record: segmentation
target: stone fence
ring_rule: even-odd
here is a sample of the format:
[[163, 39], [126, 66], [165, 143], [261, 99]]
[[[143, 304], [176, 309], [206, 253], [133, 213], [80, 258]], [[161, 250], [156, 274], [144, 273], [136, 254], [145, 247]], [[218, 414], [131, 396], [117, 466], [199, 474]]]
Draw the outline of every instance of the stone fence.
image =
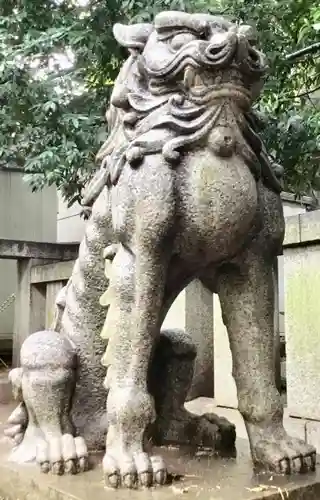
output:
[[0, 259], [9, 259], [17, 261], [17, 271], [18, 279], [15, 303], [15, 311], [13, 341], [13, 366], [18, 365], [20, 348], [25, 338], [32, 332], [42, 329], [50, 324], [52, 311], [56, 293], [68, 279], [71, 273], [74, 260], [77, 256], [79, 244], [66, 244], [29, 242], [17, 240], [0, 239]]
[[287, 364], [287, 402], [289, 414], [293, 416], [318, 421], [319, 437], [320, 443], [320, 307], [320, 211], [316, 211], [290, 218], [287, 223], [286, 246], [284, 250], [285, 308], [285, 321]]
[[[279, 279], [284, 281], [284, 323], [286, 350], [287, 411], [289, 415], [303, 420], [312, 432], [319, 426], [320, 437], [320, 321], [318, 292], [320, 296], [320, 210], [286, 217], [286, 231], [283, 254], [279, 261]], [[237, 408], [237, 399], [235, 385], [232, 375], [232, 363], [227, 334], [221, 318], [219, 298], [214, 296], [198, 281], [194, 281], [177, 298], [165, 320], [164, 327], [184, 328], [192, 333], [198, 348], [198, 355], [195, 369], [194, 382], [190, 398], [202, 396], [215, 398], [216, 405], [231, 408]], [[21, 344], [29, 333], [47, 327], [51, 324], [55, 298], [57, 293], [70, 277], [78, 249], [78, 244], [38, 244], [0, 240], [0, 258], [15, 258], [18, 262], [19, 279], [16, 303], [14, 339], [13, 340], [13, 363], [18, 364], [18, 355]], [[279, 345], [279, 309], [275, 315], [275, 331], [276, 345]], [[279, 349], [277, 349], [275, 369], [278, 385], [280, 374]], [[279, 295], [277, 290], [277, 304]]]

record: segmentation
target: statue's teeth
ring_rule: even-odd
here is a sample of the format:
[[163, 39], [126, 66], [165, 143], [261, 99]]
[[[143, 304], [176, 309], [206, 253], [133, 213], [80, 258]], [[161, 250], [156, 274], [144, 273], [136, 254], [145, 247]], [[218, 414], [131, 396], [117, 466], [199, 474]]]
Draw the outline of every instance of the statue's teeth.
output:
[[194, 86], [195, 79], [196, 77], [194, 69], [190, 66], [188, 66], [185, 71], [184, 76], [184, 85], [186, 89], [189, 89]]
[[203, 81], [200, 75], [198, 74], [196, 74], [194, 80], [194, 87], [199, 87], [203, 86]]

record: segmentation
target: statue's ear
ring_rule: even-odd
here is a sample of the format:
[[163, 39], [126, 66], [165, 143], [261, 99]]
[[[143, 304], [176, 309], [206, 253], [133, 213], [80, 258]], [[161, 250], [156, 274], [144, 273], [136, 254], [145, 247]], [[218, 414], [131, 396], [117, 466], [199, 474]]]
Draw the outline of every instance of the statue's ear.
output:
[[117, 23], [113, 28], [113, 33], [115, 38], [120, 45], [126, 48], [131, 49], [142, 51], [153, 29], [153, 25], [151, 24], [145, 23], [129, 25], [125, 25]]

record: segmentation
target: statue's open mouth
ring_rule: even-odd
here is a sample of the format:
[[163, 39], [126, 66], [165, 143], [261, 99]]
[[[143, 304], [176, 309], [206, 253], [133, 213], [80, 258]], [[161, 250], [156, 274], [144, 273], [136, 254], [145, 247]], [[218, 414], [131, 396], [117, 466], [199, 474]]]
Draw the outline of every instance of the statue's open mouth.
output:
[[246, 108], [250, 105], [252, 98], [250, 91], [246, 87], [244, 80], [240, 72], [234, 69], [216, 72], [202, 71], [197, 70], [191, 66], [187, 66], [184, 72], [183, 82], [184, 90], [189, 100], [195, 103], [204, 104], [215, 100], [228, 98], [238, 102], [241, 108]]
[[237, 69], [233, 69], [232, 67], [228, 70], [214, 72], [208, 71], [197, 70], [191, 66], [186, 66], [184, 73], [183, 82], [185, 89], [190, 89], [195, 91], [200, 90], [204, 88], [210, 89], [213, 87], [220, 88], [231, 83], [235, 85], [240, 87], [245, 85], [243, 76]]

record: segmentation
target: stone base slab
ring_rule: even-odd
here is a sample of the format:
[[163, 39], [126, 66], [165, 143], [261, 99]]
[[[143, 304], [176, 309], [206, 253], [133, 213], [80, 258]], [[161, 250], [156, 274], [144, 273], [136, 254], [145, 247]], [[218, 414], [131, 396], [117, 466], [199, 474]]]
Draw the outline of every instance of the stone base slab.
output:
[[[245, 438], [244, 425], [235, 411], [220, 411], [221, 416], [226, 416], [236, 424], [238, 436], [237, 443], [237, 457], [230, 459], [204, 455], [196, 456], [194, 452], [175, 448], [154, 450], [165, 458], [172, 480], [168, 486], [156, 488], [146, 491], [109, 490], [104, 487], [103, 474], [101, 465], [102, 455], [91, 456], [92, 469], [81, 475], [60, 477], [41, 474], [35, 465], [17, 465], [6, 461], [11, 447], [3, 436], [4, 425], [15, 404], [6, 405], [0, 405], [0, 500], [168, 500], [181, 495], [190, 500], [316, 500], [320, 499], [320, 462], [316, 473], [288, 478], [284, 477], [273, 478], [270, 482], [270, 477], [257, 477], [253, 475], [248, 442]], [[188, 405], [193, 411], [212, 411], [212, 401], [203, 399]], [[296, 430], [298, 435], [303, 432], [299, 425]], [[310, 432], [319, 430], [309, 428]]]
[[168, 449], [156, 450], [163, 455], [167, 462], [172, 481], [168, 486], [155, 488], [149, 491], [143, 490], [111, 490], [104, 487], [101, 465], [102, 456], [95, 456], [91, 457], [93, 469], [81, 475], [60, 477], [41, 474], [34, 465], [19, 465], [8, 463], [6, 459], [9, 448], [3, 440], [0, 446], [0, 500], [93, 500], [147, 500], [168, 500], [182, 495], [191, 500], [279, 500], [289, 499], [296, 500], [316, 500], [320, 498], [320, 472], [294, 478], [289, 480], [285, 477], [278, 477], [270, 480], [270, 477], [253, 477], [247, 441], [239, 440], [237, 458], [229, 459], [206, 456], [196, 456], [186, 450]]

